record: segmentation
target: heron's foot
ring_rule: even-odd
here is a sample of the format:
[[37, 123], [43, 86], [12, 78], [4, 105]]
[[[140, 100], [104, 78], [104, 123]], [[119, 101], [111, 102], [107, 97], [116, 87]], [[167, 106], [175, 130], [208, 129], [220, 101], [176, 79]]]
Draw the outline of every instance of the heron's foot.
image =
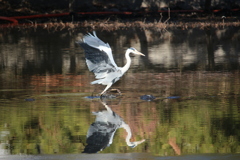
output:
[[112, 94], [108, 94], [104, 93], [105, 94], [100, 94], [100, 99], [113, 99], [117, 97], [118, 96], [116, 96]]
[[120, 90], [118, 89], [112, 89], [109, 91], [114, 92], [116, 92], [120, 95], [118, 96], [122, 96], [122, 94]]
[[[119, 97], [117, 96], [122, 96], [121, 91], [118, 89], [113, 89], [109, 90], [110, 91], [100, 93], [100, 99], [111, 99]], [[118, 94], [119, 95], [114, 94], [110, 94], [109, 92], [117, 92]]]

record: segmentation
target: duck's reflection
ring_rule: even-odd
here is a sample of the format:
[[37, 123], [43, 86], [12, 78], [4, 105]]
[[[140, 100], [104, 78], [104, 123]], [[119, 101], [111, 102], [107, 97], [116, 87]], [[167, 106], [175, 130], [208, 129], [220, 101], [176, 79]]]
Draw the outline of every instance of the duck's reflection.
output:
[[142, 143], [146, 140], [144, 139], [140, 141], [130, 142], [131, 137], [132, 135], [131, 130], [128, 124], [125, 123], [121, 117], [111, 110], [111, 108], [104, 102], [101, 103], [105, 106], [106, 110], [101, 111], [92, 113], [97, 116], [94, 123], [92, 123], [88, 131], [87, 136], [87, 141], [86, 139], [87, 144], [83, 152], [84, 153], [96, 153], [104, 149], [112, 144], [113, 138], [115, 133], [118, 128], [123, 128], [125, 129], [127, 133], [126, 139], [126, 144], [131, 147], [133, 148]]

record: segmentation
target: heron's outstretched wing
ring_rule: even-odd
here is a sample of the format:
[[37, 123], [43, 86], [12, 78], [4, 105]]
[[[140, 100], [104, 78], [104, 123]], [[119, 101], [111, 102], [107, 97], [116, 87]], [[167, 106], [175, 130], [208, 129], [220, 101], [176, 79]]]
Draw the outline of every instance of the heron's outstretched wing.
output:
[[85, 51], [85, 56], [87, 65], [90, 71], [94, 72], [95, 75], [97, 79], [105, 78], [106, 77], [108, 73], [117, 71], [118, 68], [114, 60], [112, 55], [112, 51], [109, 45], [100, 40], [96, 35], [94, 31], [93, 34], [94, 35], [89, 34], [85, 36], [84, 37], [82, 42], [78, 42], [82, 47]]
[[116, 130], [116, 126], [114, 124], [97, 121], [92, 124], [91, 125], [88, 131], [87, 136], [87, 144], [83, 152], [84, 153], [95, 153], [104, 149], [108, 146], [110, 145], [110, 138], [112, 137]]

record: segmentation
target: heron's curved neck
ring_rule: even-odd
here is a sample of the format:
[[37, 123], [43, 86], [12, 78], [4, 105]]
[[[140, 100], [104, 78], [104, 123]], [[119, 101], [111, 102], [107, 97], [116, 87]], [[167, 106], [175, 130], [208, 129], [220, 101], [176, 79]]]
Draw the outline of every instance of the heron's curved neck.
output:
[[132, 136], [131, 130], [129, 126], [129, 125], [124, 123], [122, 126], [126, 131], [127, 132], [126, 141], [127, 145], [130, 146], [132, 145], [130, 141], [130, 140]]
[[129, 55], [130, 55], [130, 51], [128, 49], [125, 54], [125, 59], [126, 57], [127, 62], [123, 68], [122, 67], [123, 74], [128, 70], [131, 64], [131, 59]]

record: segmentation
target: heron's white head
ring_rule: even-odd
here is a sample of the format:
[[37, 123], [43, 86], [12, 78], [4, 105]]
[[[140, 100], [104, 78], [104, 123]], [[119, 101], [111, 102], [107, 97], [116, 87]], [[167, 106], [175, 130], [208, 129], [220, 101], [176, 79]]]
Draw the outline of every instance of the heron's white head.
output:
[[146, 56], [144, 54], [136, 50], [135, 48], [131, 47], [128, 49], [129, 52], [135, 54], [143, 56]]
[[129, 147], [134, 148], [138, 145], [146, 141], [144, 140], [146, 139], [144, 139], [140, 141], [130, 142], [127, 144]]

